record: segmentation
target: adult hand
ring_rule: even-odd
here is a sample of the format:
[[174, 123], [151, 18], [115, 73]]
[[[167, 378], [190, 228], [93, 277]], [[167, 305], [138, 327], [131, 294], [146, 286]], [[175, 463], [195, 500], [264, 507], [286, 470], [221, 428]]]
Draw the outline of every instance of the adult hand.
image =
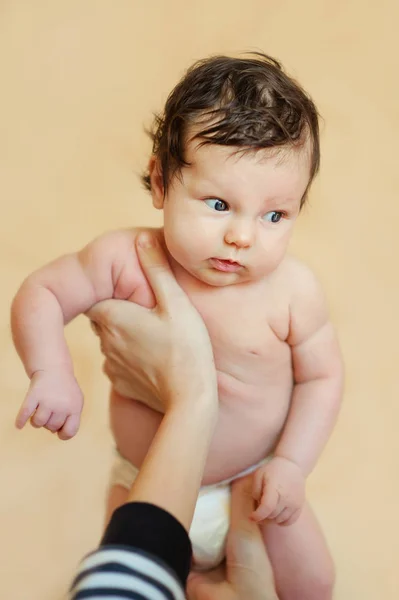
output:
[[175, 279], [155, 233], [143, 232], [137, 236], [136, 247], [142, 268], [153, 290], [156, 301], [156, 308], [149, 309], [130, 302], [119, 300], [105, 300], [94, 306], [87, 314], [94, 324], [96, 333], [100, 336], [102, 350], [107, 358], [104, 369], [117, 391], [123, 394], [128, 390], [130, 397], [142, 400], [162, 412], [171, 407], [184, 406], [193, 398], [206, 397], [217, 402], [217, 387], [213, 353], [207, 329], [201, 317]]
[[189, 600], [240, 600], [247, 598], [253, 600], [278, 600], [274, 585], [273, 574], [259, 527], [249, 518], [254, 509], [254, 501], [252, 495], [252, 474], [233, 483], [232, 487], [231, 510], [231, 523], [226, 546], [226, 565], [208, 573], [192, 573], [188, 579], [187, 596]]

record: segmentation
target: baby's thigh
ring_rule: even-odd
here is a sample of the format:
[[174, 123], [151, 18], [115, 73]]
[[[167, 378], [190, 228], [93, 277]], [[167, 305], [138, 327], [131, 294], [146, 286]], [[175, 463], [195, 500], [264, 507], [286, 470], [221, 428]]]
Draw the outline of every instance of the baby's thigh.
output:
[[278, 595], [281, 600], [328, 600], [332, 598], [335, 576], [334, 564], [324, 536], [310, 505], [306, 504], [298, 520], [292, 525], [287, 527], [270, 524], [262, 526], [265, 542], [273, 568]]
[[120, 395], [112, 389], [110, 399], [110, 423], [116, 446], [123, 457], [133, 465], [139, 469], [152, 443], [154, 437], [162, 419], [163, 415], [140, 402]]

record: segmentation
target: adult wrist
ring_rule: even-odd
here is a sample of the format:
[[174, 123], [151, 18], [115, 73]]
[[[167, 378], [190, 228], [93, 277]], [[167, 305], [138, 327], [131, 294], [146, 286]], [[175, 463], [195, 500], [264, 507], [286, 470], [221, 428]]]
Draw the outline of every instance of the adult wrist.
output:
[[191, 422], [195, 419], [201, 419], [216, 423], [218, 412], [218, 398], [217, 391], [205, 391], [201, 393], [195, 393], [191, 392], [185, 394], [183, 400], [183, 391], [178, 394], [179, 398], [177, 401], [176, 396], [169, 402], [165, 412], [165, 416], [181, 418], [187, 417]]

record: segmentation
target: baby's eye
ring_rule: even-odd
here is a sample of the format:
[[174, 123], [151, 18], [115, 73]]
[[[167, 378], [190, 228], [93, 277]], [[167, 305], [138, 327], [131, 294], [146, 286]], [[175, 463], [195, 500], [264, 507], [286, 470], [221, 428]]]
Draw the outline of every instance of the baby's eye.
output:
[[227, 203], [222, 200], [218, 199], [206, 199], [205, 202], [209, 207], [219, 212], [227, 211], [228, 207]]
[[262, 219], [272, 223], [278, 223], [281, 219], [283, 217], [283, 213], [281, 212], [275, 211], [271, 211], [267, 213], [262, 217]]

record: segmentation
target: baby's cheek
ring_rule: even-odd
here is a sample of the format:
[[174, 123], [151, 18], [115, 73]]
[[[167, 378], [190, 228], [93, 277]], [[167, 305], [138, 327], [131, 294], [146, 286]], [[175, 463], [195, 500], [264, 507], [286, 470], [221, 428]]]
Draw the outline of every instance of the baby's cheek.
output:
[[179, 231], [173, 230], [165, 231], [165, 240], [167, 248], [171, 256], [181, 265], [184, 260], [184, 256], [186, 252], [185, 236]]
[[269, 244], [263, 248], [260, 254], [257, 266], [260, 273], [267, 274], [273, 272], [277, 268], [284, 258], [287, 250], [288, 243], [285, 242], [285, 240], [279, 240], [273, 244]]
[[206, 253], [206, 243], [198, 230], [188, 222], [186, 225], [180, 223], [176, 223], [166, 231], [165, 227], [165, 239], [168, 250], [173, 258], [184, 267], [188, 263], [195, 262]]

